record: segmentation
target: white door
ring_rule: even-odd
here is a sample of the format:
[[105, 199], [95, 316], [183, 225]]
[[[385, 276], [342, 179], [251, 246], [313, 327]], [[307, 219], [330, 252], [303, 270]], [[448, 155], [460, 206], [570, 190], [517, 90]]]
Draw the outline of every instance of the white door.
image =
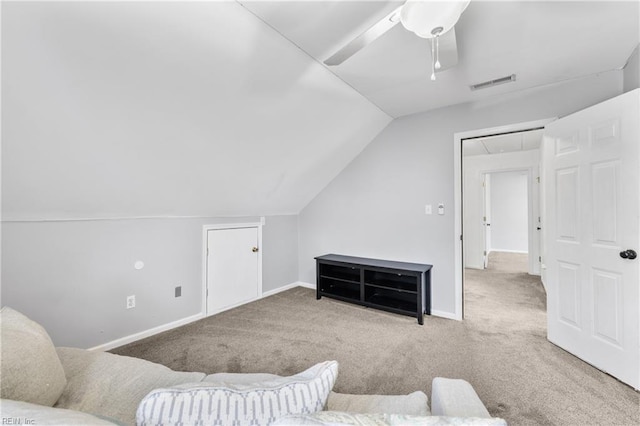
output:
[[543, 227], [546, 250], [548, 314], [548, 340], [637, 389], [640, 385], [639, 317], [640, 299], [640, 260], [627, 250], [639, 251], [640, 229], [640, 163], [640, 88], [546, 125], [543, 156], [545, 204]]
[[491, 201], [490, 203], [491, 197], [490, 188], [491, 178], [491, 174], [485, 174], [483, 181], [483, 201], [484, 213], [483, 217], [484, 239], [484, 268], [486, 269], [488, 266], [488, 257], [491, 250]]
[[259, 236], [258, 227], [248, 227], [246, 228], [219, 229], [207, 230], [207, 315], [211, 315], [259, 298], [259, 247], [258, 242]]

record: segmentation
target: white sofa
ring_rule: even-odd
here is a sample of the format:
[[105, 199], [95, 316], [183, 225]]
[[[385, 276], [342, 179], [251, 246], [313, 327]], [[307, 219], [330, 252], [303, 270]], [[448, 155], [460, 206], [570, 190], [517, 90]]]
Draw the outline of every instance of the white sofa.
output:
[[[12, 419], [14, 424], [116, 424], [136, 424], [136, 412], [146, 396], [158, 393], [157, 389], [164, 389], [172, 395], [180, 390], [182, 396], [189, 390], [187, 397], [193, 397], [196, 388], [210, 389], [223, 386], [242, 391], [258, 386], [276, 387], [281, 383], [297, 383], [307, 378], [310, 373], [284, 378], [268, 374], [237, 374], [221, 373], [209, 375], [197, 372], [176, 372], [164, 366], [140, 359], [73, 348], [55, 348], [45, 330], [36, 323], [10, 308], [3, 308], [0, 314], [1, 334], [1, 394], [0, 409], [3, 419]], [[284, 417], [281, 424], [322, 424], [329, 419], [335, 423], [337, 417], [344, 424], [403, 424], [410, 420], [419, 422], [413, 424], [506, 424], [502, 419], [492, 418], [469, 383], [462, 380], [435, 378], [432, 384], [431, 411], [426, 395], [419, 391], [402, 396], [350, 395], [331, 392], [329, 387], [316, 406], [324, 412], [313, 414], [314, 410], [288, 413], [290, 417]], [[138, 424], [171, 424], [171, 420], [151, 421], [141, 419], [138, 412]]]

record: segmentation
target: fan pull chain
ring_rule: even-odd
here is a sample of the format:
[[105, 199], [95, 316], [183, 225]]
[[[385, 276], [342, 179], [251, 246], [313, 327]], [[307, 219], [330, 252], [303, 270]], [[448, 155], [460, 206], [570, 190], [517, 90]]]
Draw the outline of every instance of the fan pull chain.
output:
[[432, 65], [431, 69], [432, 71], [431, 76], [431, 80], [434, 81], [436, 80], [435, 71], [436, 69], [440, 69], [441, 65], [439, 59], [439, 37], [443, 31], [443, 27], [439, 26], [432, 29], [431, 34], [434, 38], [430, 38], [431, 44], [432, 61]]
[[431, 45], [431, 55], [432, 59], [431, 64], [431, 80], [434, 81], [436, 80], [435, 71], [435, 44], [433, 40], [434, 39], [430, 39]]
[[442, 67], [441, 66], [439, 59], [439, 38], [440, 34], [437, 34], [435, 38], [435, 69], [438, 70]]

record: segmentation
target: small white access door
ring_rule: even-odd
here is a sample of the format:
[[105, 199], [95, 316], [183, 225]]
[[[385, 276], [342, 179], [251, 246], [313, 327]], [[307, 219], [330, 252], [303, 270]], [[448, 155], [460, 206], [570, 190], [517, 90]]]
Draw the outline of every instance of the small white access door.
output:
[[216, 229], [207, 229], [206, 278], [206, 314], [211, 315], [256, 299], [261, 295], [259, 272], [260, 268], [259, 249], [259, 227], [247, 227]]
[[627, 250], [640, 251], [640, 150], [640, 88], [556, 121], [546, 126], [543, 148], [543, 183], [545, 194], [545, 210], [543, 229], [546, 248], [545, 254], [548, 313], [548, 340], [637, 389], [640, 385], [640, 316], [640, 260]]

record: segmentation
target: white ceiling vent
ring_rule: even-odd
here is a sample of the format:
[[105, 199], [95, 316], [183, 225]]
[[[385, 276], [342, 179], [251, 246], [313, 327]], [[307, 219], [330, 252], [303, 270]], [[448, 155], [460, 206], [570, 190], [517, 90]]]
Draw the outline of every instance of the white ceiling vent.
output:
[[502, 84], [511, 82], [516, 81], [516, 74], [512, 74], [509, 76], [503, 77], [491, 80], [476, 84], [470, 85], [470, 88], [472, 91], [491, 87]]

